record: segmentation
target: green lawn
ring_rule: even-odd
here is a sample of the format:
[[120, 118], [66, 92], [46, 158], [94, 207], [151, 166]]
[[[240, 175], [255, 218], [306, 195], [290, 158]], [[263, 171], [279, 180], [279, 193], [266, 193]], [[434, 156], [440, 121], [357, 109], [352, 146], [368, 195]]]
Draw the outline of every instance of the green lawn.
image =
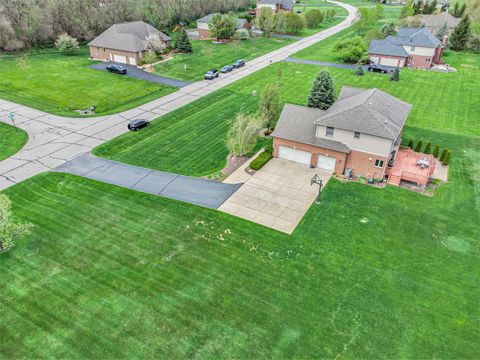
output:
[[20, 150], [24, 146], [28, 139], [28, 136], [26, 132], [18, 128], [8, 125], [4, 123], [0, 122], [0, 161], [11, 156]]
[[14, 56], [0, 56], [0, 98], [12, 101], [58, 115], [73, 116], [80, 116], [73, 110], [90, 108], [93, 104], [97, 106], [97, 114], [102, 115], [126, 110], [170, 93], [176, 90], [175, 88], [117, 75], [88, 68], [94, 63], [88, 59], [89, 54], [88, 49], [83, 48], [77, 55], [67, 56], [51, 51], [33, 54], [24, 57]]
[[328, 70], [332, 76], [337, 90], [344, 85], [367, 88], [378, 87], [412, 104], [413, 108], [407, 121], [408, 125], [424, 129], [433, 129], [443, 132], [471, 136], [480, 136], [480, 128], [477, 123], [480, 106], [477, 95], [480, 91], [480, 59], [479, 55], [450, 53], [445, 56], [446, 61], [459, 71], [447, 74], [406, 69], [401, 72], [401, 79], [399, 83], [389, 81], [389, 77], [382, 74], [368, 73], [361, 77], [354, 76], [353, 71], [287, 63], [277, 63], [172, 113], [155, 120], [150, 128], [137, 133], [127, 133], [102, 145], [95, 150], [96, 155], [136, 165], [193, 176], [208, 175], [224, 167], [228, 153], [224, 143], [228, 122], [232, 120], [238, 111], [251, 112], [256, 110], [258, 103], [258, 97], [251, 96], [254, 89], [260, 94], [265, 84], [277, 82], [281, 84], [281, 94], [283, 101], [304, 105], [314, 78], [322, 70]]

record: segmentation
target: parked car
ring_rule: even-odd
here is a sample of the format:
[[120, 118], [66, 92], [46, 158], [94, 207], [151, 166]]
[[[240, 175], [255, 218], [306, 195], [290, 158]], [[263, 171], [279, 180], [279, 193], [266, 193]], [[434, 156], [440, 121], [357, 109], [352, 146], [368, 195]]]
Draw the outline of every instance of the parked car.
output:
[[149, 121], [145, 119], [137, 119], [130, 121], [128, 125], [128, 129], [131, 131], [137, 131], [140, 129], [149, 125]]
[[389, 69], [384, 66], [376, 64], [370, 64], [367, 69], [369, 72], [373, 72], [388, 73]]
[[210, 69], [205, 75], [205, 80], [212, 80], [219, 77], [219, 73], [217, 69]]
[[245, 61], [243, 60], [237, 60], [232, 66], [236, 69], [240, 68], [244, 66], [245, 66]]
[[221, 71], [222, 73], [226, 73], [230, 72], [235, 68], [231, 65], [227, 65], [227, 66], [222, 67]]
[[125, 67], [118, 65], [107, 65], [106, 68], [107, 71], [113, 73], [120, 74], [122, 75], [127, 74], [127, 70]]

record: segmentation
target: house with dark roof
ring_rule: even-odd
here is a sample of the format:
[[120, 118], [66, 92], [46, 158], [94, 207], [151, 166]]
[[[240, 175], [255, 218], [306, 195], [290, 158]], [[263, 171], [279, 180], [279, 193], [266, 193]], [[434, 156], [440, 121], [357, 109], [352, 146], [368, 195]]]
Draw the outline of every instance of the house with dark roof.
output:
[[393, 162], [400, 146], [403, 127], [411, 109], [411, 105], [378, 89], [362, 89], [344, 86], [341, 90], [338, 99], [328, 110], [324, 110], [289, 104], [285, 105], [273, 134], [274, 157], [292, 161], [338, 174], [343, 174], [346, 169], [350, 169], [354, 175], [378, 178], [384, 178], [388, 162]]
[[402, 27], [396, 36], [390, 36], [381, 40], [372, 40], [369, 46], [368, 52], [371, 63], [395, 67], [409, 67], [423, 69], [429, 69], [433, 64], [437, 64], [441, 62], [442, 44], [430, 31], [425, 28], [414, 28]]
[[276, 13], [280, 11], [286, 11], [290, 12], [293, 11], [294, 6], [296, 2], [295, 0], [257, 0], [256, 11], [258, 12], [262, 8], [266, 7], [269, 8]]
[[425, 15], [419, 14], [421, 15], [411, 16], [407, 17], [407, 22], [411, 22], [418, 18], [423, 26], [427, 29], [434, 35], [444, 26], [446, 25], [447, 31], [447, 35], [450, 35], [454, 28], [459, 24], [461, 20], [460, 18], [456, 18], [447, 12], [442, 12], [444, 13], [436, 14]]
[[[210, 24], [213, 18], [216, 14], [209, 14], [197, 20], [197, 26], [198, 36], [200, 40], [207, 40], [212, 39], [210, 32], [209, 24]], [[237, 21], [236, 28], [237, 30], [244, 29], [249, 29], [249, 24], [247, 20], [246, 19], [238, 18]]]
[[137, 65], [144, 56], [146, 52], [150, 50], [150, 41], [151, 37], [157, 37], [166, 47], [170, 47], [171, 38], [143, 21], [132, 22], [116, 24], [113, 25], [94, 39], [89, 44], [91, 58], [106, 61], [110, 61], [127, 64]]

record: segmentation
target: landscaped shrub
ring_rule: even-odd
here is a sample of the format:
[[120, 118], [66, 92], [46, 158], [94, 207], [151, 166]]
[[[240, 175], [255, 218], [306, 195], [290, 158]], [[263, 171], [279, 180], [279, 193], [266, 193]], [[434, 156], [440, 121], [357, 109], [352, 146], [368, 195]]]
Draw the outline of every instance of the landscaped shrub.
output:
[[413, 140], [411, 140], [409, 141], [407, 146], [409, 147], [407, 148], [413, 149], [414, 145], [414, 144]]
[[442, 152], [440, 157], [439, 160], [443, 162], [445, 158], [448, 151], [448, 149], [444, 149]]
[[422, 150], [423, 144], [421, 140], [420, 140], [415, 147], [415, 152], [421, 152]]
[[423, 153], [428, 154], [430, 154], [431, 150], [431, 143], [429, 142], [428, 141], [427, 145], [426, 145], [424, 150]]
[[336, 43], [334, 49], [338, 54], [344, 62], [351, 63], [355, 63], [361, 60], [367, 53], [367, 46], [364, 41], [362, 37], [358, 36], [353, 37], [345, 39], [340, 41]]
[[400, 79], [400, 71], [398, 67], [394, 70], [394, 71], [391, 77], [390, 78], [391, 81], [399, 81]]
[[244, 40], [248, 40], [250, 37], [248, 30], [244, 29], [238, 29], [235, 34], [234, 37], [235, 39], [240, 41]]
[[76, 38], [70, 36], [66, 33], [64, 33], [59, 36], [55, 42], [55, 46], [59, 52], [66, 54], [71, 54], [79, 50], [79, 44]]
[[451, 152], [452, 151], [448, 150], [442, 162], [445, 166], [449, 165], [451, 157]]
[[314, 28], [318, 26], [323, 20], [324, 16], [323, 12], [318, 9], [314, 9], [309, 11], [305, 14], [305, 18], [307, 27], [312, 28]]
[[440, 152], [440, 148], [438, 144], [436, 145], [435, 146], [433, 152], [434, 153], [432, 153], [435, 158], [438, 158]]
[[286, 16], [286, 31], [291, 34], [296, 34], [305, 27], [305, 18], [301, 15], [291, 12], [293, 13], [288, 13]]
[[148, 52], [144, 57], [142, 60], [142, 63], [145, 64], [151, 64], [156, 62], [159, 60], [161, 60], [161, 56], [156, 54], [155, 52]]
[[255, 159], [250, 163], [250, 168], [253, 170], [258, 170], [262, 168], [269, 160], [273, 158], [272, 154], [266, 151], [265, 151], [262, 153]]
[[355, 75], [360, 76], [364, 75], [364, 71], [362, 66], [360, 65], [359, 65], [356, 70], [355, 73]]

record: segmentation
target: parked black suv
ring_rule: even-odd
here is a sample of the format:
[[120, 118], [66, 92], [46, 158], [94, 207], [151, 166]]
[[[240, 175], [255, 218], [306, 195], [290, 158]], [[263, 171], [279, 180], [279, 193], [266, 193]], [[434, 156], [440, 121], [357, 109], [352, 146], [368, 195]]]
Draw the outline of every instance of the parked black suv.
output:
[[140, 129], [149, 125], [149, 121], [145, 119], [137, 119], [130, 121], [128, 125], [128, 129], [131, 131], [136, 131]]
[[107, 71], [113, 73], [120, 74], [122, 75], [127, 74], [127, 70], [125, 67], [118, 65], [107, 65], [106, 68]]
[[221, 71], [222, 73], [226, 73], [230, 72], [235, 68], [231, 65], [227, 65], [223, 67], [222, 67]]
[[388, 73], [389, 69], [385, 67], [377, 64], [370, 64], [367, 69], [369, 72], [373, 72]]
[[233, 67], [237, 69], [242, 67], [245, 66], [245, 61], [243, 60], [237, 60], [233, 65]]
[[212, 80], [219, 77], [219, 73], [217, 69], [210, 69], [205, 75], [205, 80]]

